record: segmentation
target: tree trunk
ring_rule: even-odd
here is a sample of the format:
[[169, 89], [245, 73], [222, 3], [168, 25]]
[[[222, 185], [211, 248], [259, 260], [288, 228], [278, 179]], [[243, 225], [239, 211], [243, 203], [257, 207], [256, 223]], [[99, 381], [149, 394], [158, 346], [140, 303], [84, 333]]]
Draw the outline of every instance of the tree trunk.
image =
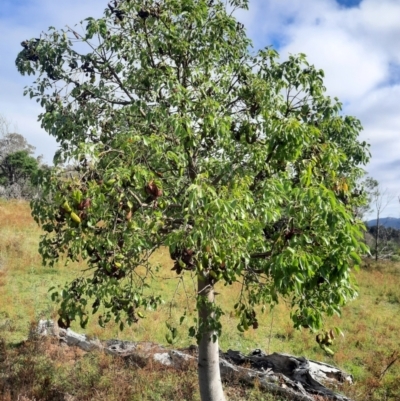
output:
[[[202, 401], [225, 401], [225, 397], [223, 391], [220, 372], [218, 339], [215, 332], [207, 326], [214, 315], [209, 305], [214, 304], [214, 288], [210, 281], [206, 279], [201, 280], [199, 277], [198, 282], [198, 295], [202, 298], [198, 305], [199, 325], [205, 328], [199, 344], [198, 355], [198, 372], [200, 393]], [[215, 341], [212, 340], [215, 335]]]
[[380, 221], [380, 213], [378, 209], [377, 213], [376, 228], [375, 246], [375, 260], [377, 263], [379, 254], [378, 247], [380, 230], [380, 225], [379, 227]]

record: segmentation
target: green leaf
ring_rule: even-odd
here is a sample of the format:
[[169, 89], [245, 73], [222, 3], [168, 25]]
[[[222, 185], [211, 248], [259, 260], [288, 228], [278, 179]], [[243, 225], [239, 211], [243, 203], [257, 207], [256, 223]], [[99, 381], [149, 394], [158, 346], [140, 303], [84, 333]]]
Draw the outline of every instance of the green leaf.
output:
[[360, 257], [356, 252], [352, 251], [349, 255], [352, 259], [352, 260], [358, 264], [361, 264], [362, 261]]

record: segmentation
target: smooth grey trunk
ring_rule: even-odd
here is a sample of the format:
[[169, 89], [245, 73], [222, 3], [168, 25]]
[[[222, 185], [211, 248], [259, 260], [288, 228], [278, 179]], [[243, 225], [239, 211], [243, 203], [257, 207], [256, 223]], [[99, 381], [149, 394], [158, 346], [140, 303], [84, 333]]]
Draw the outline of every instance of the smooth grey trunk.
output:
[[[213, 336], [216, 332], [205, 329], [199, 344], [198, 357], [198, 373], [201, 401], [225, 401], [220, 372], [218, 338], [213, 343]], [[205, 322], [207, 324], [213, 316], [213, 313], [209, 306], [210, 303], [214, 303], [214, 288], [208, 279], [198, 279], [198, 290], [199, 296], [204, 297], [204, 302], [200, 302], [198, 308], [199, 322]]]

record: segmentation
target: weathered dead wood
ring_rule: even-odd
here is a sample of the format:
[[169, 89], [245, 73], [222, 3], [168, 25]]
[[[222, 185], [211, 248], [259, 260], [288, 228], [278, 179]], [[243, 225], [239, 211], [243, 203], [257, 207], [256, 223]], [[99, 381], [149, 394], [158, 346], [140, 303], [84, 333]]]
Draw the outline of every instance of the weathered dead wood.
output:
[[[338, 401], [351, 401], [348, 398], [325, 387], [322, 382], [337, 386], [345, 382], [352, 383], [352, 376], [332, 366], [327, 364], [309, 360], [303, 357], [298, 357], [286, 354], [275, 353], [268, 355], [258, 349], [246, 356], [237, 351], [228, 350], [227, 353], [222, 354], [223, 360], [231, 361], [235, 366], [248, 365], [247, 374], [242, 378], [251, 383], [257, 378], [261, 386], [272, 392], [278, 393], [294, 400], [306, 400], [315, 401], [313, 395], [318, 395], [327, 399]], [[240, 373], [246, 373], [246, 370]]]
[[[251, 384], [257, 382], [259, 387], [295, 401], [315, 401], [315, 396], [319, 396], [331, 401], [351, 401], [350, 399], [327, 388], [323, 383], [336, 387], [345, 382], [352, 383], [352, 377], [331, 365], [286, 354], [275, 353], [268, 355], [258, 349], [246, 356], [237, 351], [229, 350], [225, 353], [220, 352], [220, 367], [222, 379], [227, 381], [238, 380]], [[171, 350], [157, 344], [149, 342], [131, 342], [119, 340], [111, 340], [104, 342], [76, 333], [69, 329], [65, 330], [57, 327], [50, 321], [40, 321], [37, 330], [30, 335], [47, 335], [56, 336], [61, 342], [71, 346], [76, 346], [88, 352], [97, 349], [112, 355], [117, 355], [123, 358], [132, 365], [141, 367], [146, 365], [150, 360], [172, 368], [180, 369], [189, 361], [197, 358], [197, 347], [193, 346], [182, 350]]]

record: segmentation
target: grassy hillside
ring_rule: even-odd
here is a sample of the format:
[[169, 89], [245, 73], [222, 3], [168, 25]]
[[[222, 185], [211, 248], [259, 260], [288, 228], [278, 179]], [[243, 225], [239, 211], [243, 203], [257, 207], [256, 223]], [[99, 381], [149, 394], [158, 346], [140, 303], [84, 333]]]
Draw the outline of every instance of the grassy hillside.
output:
[[[54, 269], [41, 266], [41, 261], [37, 251], [40, 231], [30, 216], [29, 205], [23, 202], [8, 202], [0, 200], [0, 340], [0, 360], [7, 361], [0, 365], [0, 399], [15, 400], [20, 393], [43, 400], [56, 400], [56, 394], [73, 394], [77, 400], [165, 400], [169, 399], [198, 400], [198, 393], [195, 366], [188, 367], [184, 377], [168, 370], [159, 370], [149, 367], [129, 369], [119, 361], [101, 354], [86, 355], [74, 350], [66, 350], [48, 342], [24, 343], [31, 324], [42, 318], [56, 318], [58, 306], [51, 302], [48, 288], [59, 285], [81, 273], [84, 266], [79, 264], [61, 265]], [[339, 325], [345, 336], [337, 339], [332, 347], [335, 352], [334, 357], [328, 357], [315, 342], [315, 335], [306, 330], [295, 331], [290, 324], [288, 307], [283, 303], [273, 310], [259, 315], [259, 329], [241, 333], [236, 330], [237, 321], [232, 311], [239, 294], [239, 288], [220, 286], [218, 300], [228, 312], [223, 318], [223, 332], [220, 345], [222, 349], [236, 349], [246, 352], [258, 347], [268, 352], [286, 352], [334, 364], [353, 374], [356, 384], [344, 392], [358, 401], [394, 401], [400, 399], [400, 363], [398, 359], [400, 347], [400, 264], [390, 263], [375, 265], [370, 263], [354, 275], [359, 283], [360, 297], [344, 309], [342, 318], [327, 318], [326, 329]], [[188, 346], [193, 341], [187, 337], [187, 328], [192, 324], [194, 283], [189, 274], [181, 280], [170, 270], [173, 264], [166, 249], [161, 249], [154, 257], [154, 262], [161, 265], [151, 290], [162, 294], [165, 302], [157, 311], [146, 311], [146, 317], [137, 324], [120, 332], [115, 324], [109, 324], [104, 330], [96, 325], [97, 319], [92, 319], [85, 333], [104, 339], [119, 338], [134, 341], [148, 340], [164, 344], [166, 332], [165, 319], [175, 323], [186, 309], [188, 317], [179, 328], [180, 335], [174, 348]], [[249, 390], [234, 386], [227, 389], [233, 399], [261, 400], [273, 399], [255, 389]], [[82, 332], [78, 326], [72, 326], [75, 331]], [[17, 392], [9, 391], [11, 383]]]

